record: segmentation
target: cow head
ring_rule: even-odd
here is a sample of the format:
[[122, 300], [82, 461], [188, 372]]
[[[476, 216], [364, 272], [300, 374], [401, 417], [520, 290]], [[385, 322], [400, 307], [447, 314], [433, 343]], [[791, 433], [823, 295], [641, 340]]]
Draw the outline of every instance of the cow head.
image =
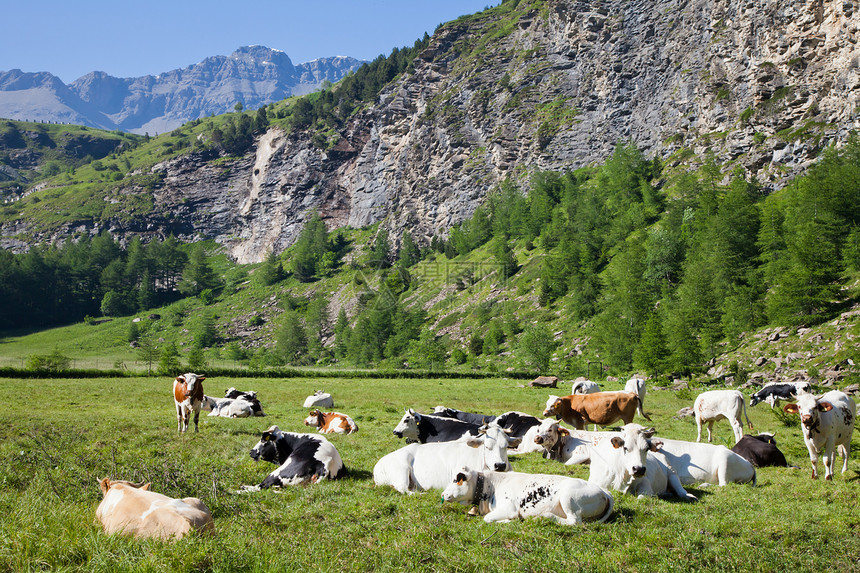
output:
[[410, 408], [406, 410], [404, 415], [393, 431], [394, 435], [400, 438], [406, 438], [407, 442], [415, 442], [419, 441], [419, 430], [418, 426], [421, 419], [421, 415]]
[[198, 399], [202, 399], [203, 392], [202, 387], [202, 382], [206, 379], [205, 376], [199, 375], [192, 373], [186, 373], [176, 377], [175, 381], [181, 384], [184, 384], [186, 388], [185, 393], [186, 397], [198, 397]]
[[254, 461], [264, 460], [273, 463], [277, 463], [278, 458], [277, 443], [278, 438], [282, 436], [282, 431], [276, 426], [271, 426], [268, 430], [264, 431], [259, 442], [251, 450], [249, 454]]
[[452, 480], [442, 492], [442, 501], [454, 502], [464, 504], [472, 503], [475, 497], [475, 493], [478, 475], [478, 472], [472, 471], [468, 467], [464, 466], [459, 469], [454, 471]]
[[556, 417], [560, 416], [560, 412], [559, 405], [561, 400], [558, 396], [550, 395], [547, 400], [545, 409], [543, 413], [543, 417], [556, 416]]
[[103, 495], [107, 494], [110, 489], [117, 485], [121, 485], [146, 490], [150, 489], [151, 484], [142, 482], [136, 483], [124, 480], [111, 480], [108, 478], [104, 478], [100, 480], [97, 480], [101, 491]]
[[506, 471], [510, 469], [507, 453], [508, 447], [516, 448], [522, 439], [510, 437], [507, 431], [494, 423], [480, 427], [478, 436], [466, 435], [461, 438], [464, 443], [473, 448], [483, 448], [482, 456], [484, 464], [484, 468], [497, 471]]
[[612, 437], [610, 443], [619, 462], [615, 467], [622, 472], [623, 483], [629, 483], [635, 479], [644, 477], [647, 469], [647, 452], [652, 451], [657, 452], [662, 446], [662, 441], [651, 439], [656, 431], [652, 428], [646, 428], [637, 424], [627, 424], [622, 428], [621, 435]]
[[802, 393], [797, 396], [796, 403], [786, 404], [783, 409], [786, 413], [799, 414], [805, 432], [807, 433], [817, 428], [820, 420], [820, 413], [830, 411], [833, 405], [829, 402], [817, 400], [814, 395], [806, 393]]
[[321, 427], [323, 423], [323, 416], [319, 409], [314, 409], [309, 412], [308, 417], [304, 420], [304, 424], [308, 426]]
[[560, 426], [558, 422], [550, 419], [543, 420], [534, 437], [534, 442], [548, 450], [554, 448], [565, 435], [569, 435], [568, 431]]

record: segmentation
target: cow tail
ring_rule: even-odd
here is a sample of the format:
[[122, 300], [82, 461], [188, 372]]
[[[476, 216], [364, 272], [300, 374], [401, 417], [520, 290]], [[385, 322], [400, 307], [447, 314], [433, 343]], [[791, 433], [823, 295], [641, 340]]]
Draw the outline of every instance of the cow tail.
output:
[[746, 419], [748, 426], [750, 430], [753, 430], [753, 426], [747, 415], [746, 406], [745, 400], [742, 400], [742, 404], [744, 415]]
[[649, 421], [652, 421], [650, 417], [644, 412], [644, 405], [640, 397], [638, 395], [636, 396], [637, 400], [637, 404], [640, 415], [644, 418]]

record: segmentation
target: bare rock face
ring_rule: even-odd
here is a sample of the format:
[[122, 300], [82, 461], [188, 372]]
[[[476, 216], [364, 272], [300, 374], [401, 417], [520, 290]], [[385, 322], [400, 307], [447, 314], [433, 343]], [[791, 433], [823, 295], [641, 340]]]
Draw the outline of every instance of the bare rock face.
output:
[[859, 19], [854, 3], [799, 0], [546, 0], [545, 4], [491, 10], [444, 25], [414, 63], [414, 71], [393, 81], [373, 104], [354, 116], [332, 148], [324, 150], [311, 144], [311, 133], [286, 133], [274, 128], [257, 141], [254, 151], [238, 161], [218, 164], [192, 155], [159, 165], [164, 185], [154, 192], [158, 212], [140, 225], [151, 230], [218, 239], [241, 262], [261, 261], [269, 251], [279, 252], [294, 242], [310, 209], [317, 209], [331, 228], [346, 225], [358, 227], [382, 221], [396, 241], [406, 228], [420, 241], [446, 234], [450, 227], [471, 215], [492, 188], [508, 177], [527, 187], [529, 170], [566, 170], [606, 160], [618, 142], [629, 140], [671, 168], [679, 165], [688, 149], [701, 158], [710, 151], [727, 172], [741, 166], [772, 189], [805, 170], [826, 145], [846, 141], [850, 130], [859, 127], [860, 51], [857, 44]]

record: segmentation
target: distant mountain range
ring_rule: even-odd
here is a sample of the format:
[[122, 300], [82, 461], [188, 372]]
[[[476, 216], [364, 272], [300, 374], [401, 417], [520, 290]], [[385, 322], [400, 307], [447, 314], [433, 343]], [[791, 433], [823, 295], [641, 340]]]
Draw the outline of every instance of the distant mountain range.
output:
[[302, 95], [317, 90], [324, 81], [336, 82], [365, 62], [354, 58], [339, 56], [319, 59], [295, 66], [285, 52], [261, 46], [241, 47], [229, 56], [214, 56], [182, 69], [135, 78], [118, 78], [99, 71], [92, 72], [67, 85], [49, 72], [30, 73], [19, 70], [0, 71], [0, 117], [9, 119], [79, 124], [97, 128], [153, 135], [171, 130], [193, 119], [232, 111], [238, 101], [248, 110], [295, 95]]

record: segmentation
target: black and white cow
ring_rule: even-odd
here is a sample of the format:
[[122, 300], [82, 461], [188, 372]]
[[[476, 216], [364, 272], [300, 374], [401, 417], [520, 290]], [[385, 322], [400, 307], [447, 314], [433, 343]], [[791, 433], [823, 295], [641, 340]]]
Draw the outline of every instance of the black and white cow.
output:
[[475, 471], [463, 466], [455, 475], [442, 494], [442, 500], [475, 505], [479, 515], [483, 515], [485, 522], [507, 522], [517, 518], [547, 517], [562, 525], [574, 525], [589, 521], [604, 522], [611, 515], [614, 505], [613, 495], [604, 489], [581, 479], [567, 476], [513, 472]]
[[253, 416], [260, 417], [264, 417], [265, 414], [262, 410], [260, 402], [257, 397], [256, 391], [240, 391], [233, 387], [231, 387], [225, 391], [225, 398], [242, 400], [251, 404], [251, 411]]
[[451, 442], [413, 443], [385, 455], [375, 465], [373, 471], [374, 482], [377, 486], [388, 485], [402, 493], [446, 488], [454, 471], [464, 466], [485, 470], [506, 471], [510, 469], [506, 450], [517, 445], [518, 439], [510, 438], [507, 433], [494, 423], [481, 428], [478, 436], [465, 435], [459, 440]]
[[784, 455], [777, 447], [776, 442], [772, 434], [762, 433], [758, 435], [744, 435], [742, 439], [736, 443], [732, 450], [756, 467], [766, 467], [770, 466], [781, 467], [790, 467]]
[[812, 389], [809, 382], [799, 382], [795, 383], [771, 383], [767, 384], [751, 396], [749, 405], [752, 407], [761, 402], [767, 402], [773, 408], [779, 405], [780, 401], [793, 401], [800, 392], [811, 393]]
[[447, 442], [456, 440], [466, 434], [476, 436], [481, 425], [462, 421], [457, 419], [449, 418], [426, 414], [421, 414], [410, 408], [405, 413], [393, 431], [397, 437], [406, 439], [407, 443]]
[[441, 417], [455, 419], [469, 423], [481, 425], [489, 423], [496, 419], [496, 415], [489, 415], [467, 412], [442, 406], [436, 406], [433, 411], [433, 415]]
[[250, 452], [250, 457], [255, 461], [264, 460], [280, 466], [273, 471], [257, 486], [244, 486], [243, 491], [255, 491], [272, 487], [280, 487], [310, 482], [314, 483], [327, 479], [338, 479], [344, 477], [347, 471], [336, 448], [325, 438], [316, 434], [302, 434], [282, 431], [276, 425], [263, 432], [260, 442]]

